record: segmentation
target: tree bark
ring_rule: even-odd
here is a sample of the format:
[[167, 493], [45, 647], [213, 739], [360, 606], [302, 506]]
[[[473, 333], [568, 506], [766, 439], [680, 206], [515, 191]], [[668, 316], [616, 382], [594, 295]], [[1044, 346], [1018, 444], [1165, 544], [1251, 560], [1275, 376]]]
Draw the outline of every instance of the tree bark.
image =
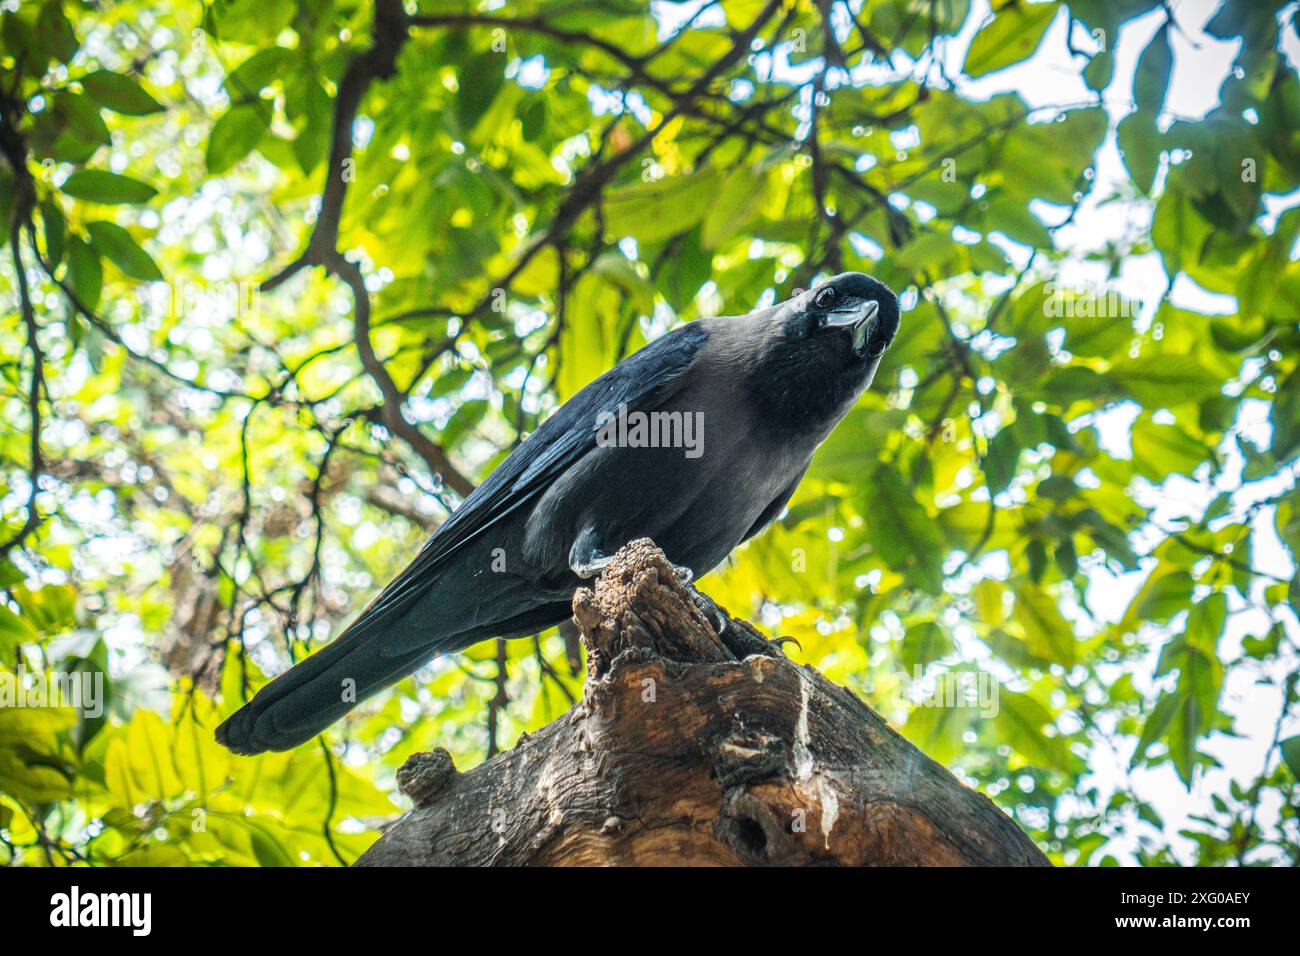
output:
[[[414, 755], [398, 773], [399, 787], [416, 804], [357, 861], [357, 865], [700, 865], [1048, 865], [1045, 857], [1003, 811], [920, 752], [845, 689], [786, 659], [745, 622], [727, 618], [722, 638], [654, 544], [642, 539], [622, 549], [594, 586], [575, 594], [574, 615], [588, 653], [584, 699], [567, 714], [471, 772], [459, 774], [445, 751]], [[761, 651], [738, 660], [732, 649]]]

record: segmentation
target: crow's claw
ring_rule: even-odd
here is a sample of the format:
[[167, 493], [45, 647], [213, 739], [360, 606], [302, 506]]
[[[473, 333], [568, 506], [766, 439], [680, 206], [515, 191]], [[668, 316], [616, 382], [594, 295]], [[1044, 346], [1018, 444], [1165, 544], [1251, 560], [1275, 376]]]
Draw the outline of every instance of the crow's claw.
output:
[[721, 635], [726, 628], [728, 618], [725, 613], [713, 600], [692, 586], [688, 586], [687, 590], [694, 604], [702, 614], [713, 622], [716, 634]]
[[692, 586], [689, 591], [697, 608], [709, 619], [714, 622], [715, 631], [721, 641], [739, 661], [756, 654], [771, 657], [785, 657], [781, 645], [788, 640], [803, 649], [794, 638], [782, 637], [768, 642], [753, 626], [742, 620], [734, 620], [712, 599]]

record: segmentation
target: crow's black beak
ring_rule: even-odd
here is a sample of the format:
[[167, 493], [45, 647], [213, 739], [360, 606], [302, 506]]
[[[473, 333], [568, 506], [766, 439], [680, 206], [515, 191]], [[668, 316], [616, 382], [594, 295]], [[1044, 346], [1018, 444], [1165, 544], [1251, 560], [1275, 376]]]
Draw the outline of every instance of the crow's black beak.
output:
[[872, 357], [878, 357], [888, 345], [888, 341], [880, 340], [872, 334], [875, 328], [879, 305], [877, 301], [869, 299], [862, 299], [827, 312], [825, 323], [827, 327], [845, 328], [851, 331], [853, 351], [860, 355], [870, 350]]

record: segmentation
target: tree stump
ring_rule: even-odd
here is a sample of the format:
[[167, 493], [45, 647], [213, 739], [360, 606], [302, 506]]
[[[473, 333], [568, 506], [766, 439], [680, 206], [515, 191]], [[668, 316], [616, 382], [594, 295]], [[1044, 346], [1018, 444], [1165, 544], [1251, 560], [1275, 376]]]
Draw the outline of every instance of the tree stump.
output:
[[724, 641], [652, 541], [642, 539], [623, 548], [595, 584], [574, 595], [574, 616], [588, 653], [584, 699], [568, 713], [471, 772], [458, 774], [445, 751], [413, 755], [399, 773], [399, 787], [416, 805], [384, 832], [356, 865], [1028, 865], [1048, 865], [1046, 858], [1004, 812], [928, 758], [845, 689], [771, 651], [739, 659], [726, 645], [760, 638], [747, 622], [727, 618]]

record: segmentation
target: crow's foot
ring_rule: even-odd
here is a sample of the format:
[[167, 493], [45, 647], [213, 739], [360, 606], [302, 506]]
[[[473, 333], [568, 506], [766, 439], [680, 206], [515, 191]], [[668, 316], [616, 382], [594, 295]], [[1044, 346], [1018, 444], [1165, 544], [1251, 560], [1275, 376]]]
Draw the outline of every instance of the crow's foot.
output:
[[712, 622], [720, 640], [739, 661], [755, 654], [777, 658], [786, 656], [781, 645], [786, 642], [792, 642], [799, 646], [794, 638], [784, 637], [768, 640], [746, 621], [733, 618], [711, 598], [694, 587], [689, 586], [688, 590], [697, 608]]

